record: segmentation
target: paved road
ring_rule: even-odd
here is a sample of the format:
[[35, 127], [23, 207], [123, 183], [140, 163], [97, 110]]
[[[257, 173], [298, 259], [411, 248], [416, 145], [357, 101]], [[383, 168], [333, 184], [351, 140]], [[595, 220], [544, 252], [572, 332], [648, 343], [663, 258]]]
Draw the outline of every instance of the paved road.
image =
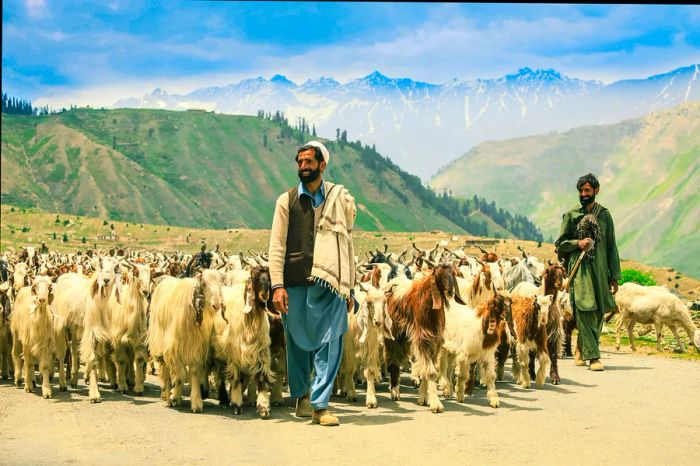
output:
[[700, 363], [640, 355], [604, 353], [605, 372], [597, 373], [575, 367], [572, 360], [564, 360], [561, 365], [562, 385], [525, 390], [508, 381], [497, 384], [502, 407], [492, 410], [480, 389], [462, 405], [448, 399], [443, 414], [433, 414], [416, 404], [416, 391], [410, 386], [402, 386], [402, 402], [391, 402], [386, 384], [379, 386], [379, 409], [366, 410], [362, 390], [358, 404], [334, 398], [331, 408], [340, 415], [342, 426], [333, 428], [321, 427], [292, 417], [292, 403], [274, 410], [271, 420], [258, 420], [252, 407], [238, 417], [218, 407], [215, 401], [205, 401], [205, 414], [190, 414], [187, 400], [181, 409], [164, 408], [155, 378], [149, 376], [148, 389], [144, 397], [134, 397], [103, 390], [103, 403], [92, 406], [87, 400], [87, 389], [82, 383], [77, 391], [56, 394], [51, 401], [15, 388], [6, 381], [0, 382], [0, 464], [44, 464], [69, 463], [111, 465], [146, 464], [417, 464], [421, 463], [482, 464], [700, 464]]

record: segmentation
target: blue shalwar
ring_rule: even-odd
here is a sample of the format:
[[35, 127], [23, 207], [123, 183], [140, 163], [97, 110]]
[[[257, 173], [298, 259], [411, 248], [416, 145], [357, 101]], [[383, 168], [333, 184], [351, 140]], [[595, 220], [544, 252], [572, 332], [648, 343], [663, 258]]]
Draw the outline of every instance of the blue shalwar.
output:
[[[342, 356], [343, 336], [348, 328], [347, 306], [346, 301], [324, 286], [315, 283], [307, 287], [287, 287], [288, 299], [288, 314], [282, 316], [285, 333], [290, 394], [292, 398], [299, 398], [309, 393], [312, 407], [316, 410], [327, 409]], [[314, 368], [314, 377], [311, 381], [311, 372]]]

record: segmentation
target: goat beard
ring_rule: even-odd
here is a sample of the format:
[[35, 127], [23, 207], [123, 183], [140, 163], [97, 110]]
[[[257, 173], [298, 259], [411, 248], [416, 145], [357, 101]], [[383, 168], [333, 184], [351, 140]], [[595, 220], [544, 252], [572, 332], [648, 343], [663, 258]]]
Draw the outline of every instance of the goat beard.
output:
[[304, 174], [304, 171], [300, 170], [298, 170], [298, 176], [301, 182], [304, 183], [310, 183], [318, 179], [321, 173], [320, 171], [320, 167], [317, 168], [317, 169], [306, 171], [309, 174]]

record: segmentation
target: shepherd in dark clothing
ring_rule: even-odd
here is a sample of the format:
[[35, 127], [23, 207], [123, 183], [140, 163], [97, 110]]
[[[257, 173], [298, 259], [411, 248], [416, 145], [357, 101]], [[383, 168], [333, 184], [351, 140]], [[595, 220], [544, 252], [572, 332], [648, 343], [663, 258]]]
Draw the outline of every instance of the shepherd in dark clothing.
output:
[[568, 257], [567, 268], [570, 275], [579, 254], [585, 254], [579, 269], [569, 284], [572, 306], [578, 331], [577, 347], [575, 354], [576, 365], [583, 366], [586, 361], [590, 361], [590, 370], [601, 372], [604, 368], [600, 360], [599, 340], [602, 329], [604, 314], [615, 307], [614, 295], [618, 288], [618, 283], [621, 278], [620, 262], [616, 244], [613, 220], [608, 210], [594, 200], [599, 191], [599, 182], [593, 174], [587, 174], [578, 180], [577, 185], [581, 207], [574, 208], [564, 214], [560, 234], [555, 244], [557, 252], [560, 256]]

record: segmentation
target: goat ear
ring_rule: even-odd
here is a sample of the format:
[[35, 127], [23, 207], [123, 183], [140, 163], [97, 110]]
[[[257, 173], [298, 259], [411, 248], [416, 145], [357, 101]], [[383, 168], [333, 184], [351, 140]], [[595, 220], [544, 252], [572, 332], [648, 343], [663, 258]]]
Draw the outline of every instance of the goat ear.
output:
[[92, 286], [91, 287], [91, 293], [94, 298], [98, 297], [99, 292], [101, 287], [99, 282], [101, 282], [99, 280], [95, 280]]
[[204, 305], [204, 286], [201, 280], [197, 280], [194, 290], [193, 295], [193, 299], [192, 303], [195, 313], [195, 319], [197, 323], [201, 325], [203, 319]]
[[246, 285], [244, 293], [244, 307], [243, 312], [247, 314], [247, 313], [251, 312], [255, 299], [254, 287], [253, 286], [252, 277], [246, 281]]
[[367, 316], [368, 318], [366, 303], [363, 303], [361, 312], [358, 313], [357, 318], [357, 323], [361, 334], [359, 339], [359, 343], [362, 344], [365, 342], [368, 334], [368, 329]]
[[431, 286], [432, 308], [434, 310], [438, 310], [442, 308], [443, 304], [441, 294], [437, 286], [435, 276], [433, 275], [430, 280], [431, 280]]
[[51, 287], [49, 292], [48, 299], [48, 304], [51, 305], [54, 299], [53, 289], [52, 288], [54, 287]]
[[489, 307], [488, 326], [487, 333], [488, 335], [492, 335], [495, 331], [496, 325], [496, 306], [494, 305], [490, 305]]
[[454, 298], [456, 302], [462, 305], [466, 305], [466, 303], [462, 297], [459, 289], [459, 285], [455, 277], [454, 284]]
[[393, 323], [391, 318], [387, 312], [385, 312], [384, 324], [383, 325], [384, 334], [384, 338], [391, 340], [395, 340], [394, 339], [392, 332], [392, 327]]

